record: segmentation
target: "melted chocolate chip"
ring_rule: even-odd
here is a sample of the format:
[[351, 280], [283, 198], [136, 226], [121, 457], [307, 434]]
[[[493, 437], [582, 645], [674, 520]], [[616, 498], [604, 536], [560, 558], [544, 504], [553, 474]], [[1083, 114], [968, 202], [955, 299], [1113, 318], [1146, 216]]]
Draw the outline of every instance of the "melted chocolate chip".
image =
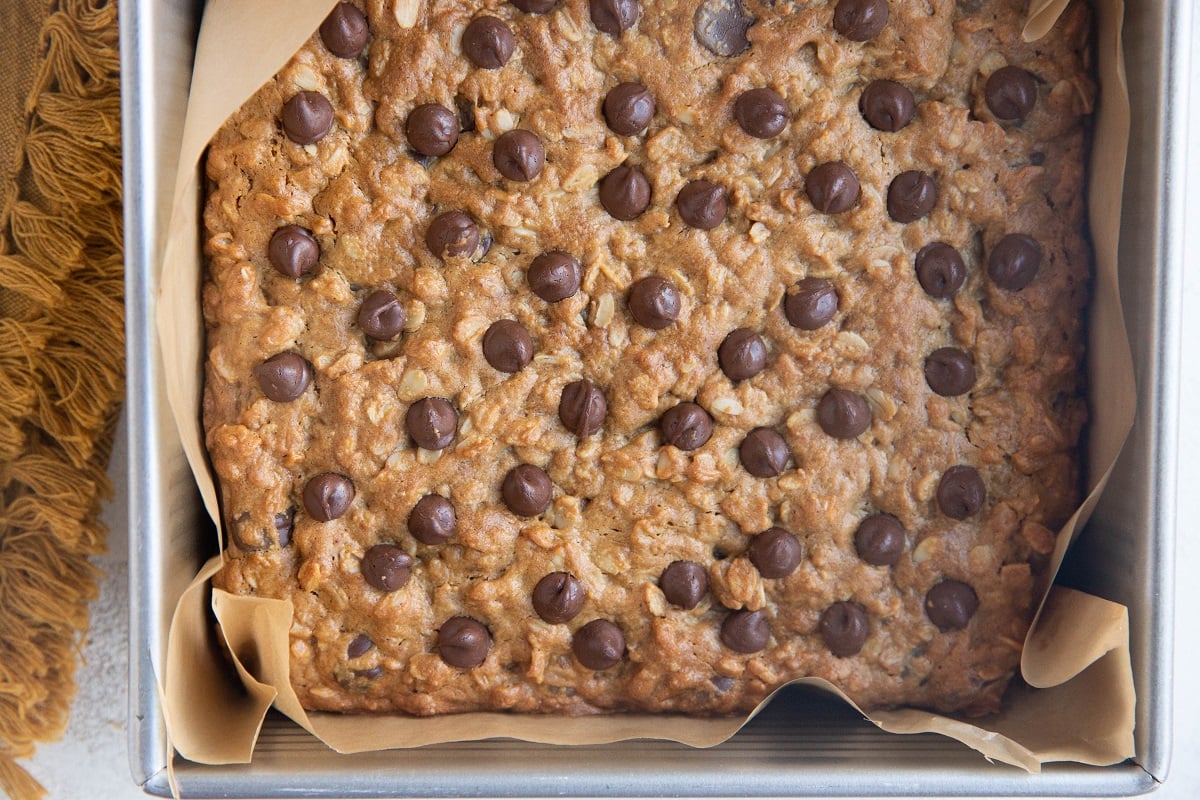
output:
[[765, 343], [759, 334], [748, 328], [738, 328], [727, 335], [718, 348], [718, 362], [725, 375], [732, 381], [739, 381], [751, 378], [759, 373], [766, 367], [767, 351]]
[[961, 288], [966, 278], [966, 268], [963, 258], [956, 249], [945, 243], [935, 242], [924, 246], [917, 254], [915, 260], [915, 268], [919, 282], [926, 293], [935, 298], [950, 298]]
[[854, 536], [855, 551], [863, 561], [874, 566], [891, 566], [897, 563], [903, 553], [906, 542], [905, 530], [897, 518], [889, 514], [879, 513], [867, 517], [861, 522]]
[[480, 239], [478, 227], [470, 216], [460, 211], [448, 211], [434, 218], [430, 224], [425, 237], [425, 242], [428, 248], [433, 254], [442, 258], [473, 254], [479, 246]]
[[503, 67], [511, 57], [515, 44], [514, 35], [506, 23], [494, 16], [480, 16], [467, 25], [462, 35], [462, 51], [475, 66], [485, 69], [497, 69]]
[[690, 610], [697, 606], [709, 589], [709, 580], [707, 572], [702, 565], [692, 561], [681, 560], [673, 562], [664, 569], [659, 578], [659, 586], [667, 600], [674, 605]]
[[932, 177], [925, 173], [917, 170], [909, 170], [898, 175], [890, 184], [887, 197], [887, 207], [890, 218], [901, 223], [911, 223], [929, 214], [936, 203], [938, 194], [937, 186]]
[[656, 111], [656, 104], [652, 95], [642, 84], [634, 82], [622, 82], [607, 93], [603, 103], [603, 114], [610, 129], [619, 135], [632, 136], [641, 132], [648, 127]]
[[786, 103], [780, 94], [772, 89], [764, 87], [744, 91], [734, 102], [734, 116], [742, 130], [751, 136], [762, 139], [771, 138], [783, 132], [789, 121], [789, 113]]
[[418, 541], [427, 545], [440, 545], [451, 539], [456, 534], [457, 524], [455, 508], [447, 498], [437, 494], [424, 495], [415, 505], [408, 516], [407, 524], [410, 534]]
[[1000, 288], [1009, 291], [1020, 291], [1033, 281], [1040, 267], [1043, 252], [1039, 243], [1030, 236], [1023, 234], [1007, 234], [999, 240], [989, 255], [987, 272], [992, 281]]
[[747, 35], [748, 29], [756, 21], [746, 10], [740, 0], [701, 0], [693, 18], [694, 33], [697, 40], [704, 48], [715, 55], [727, 57], [738, 55], [750, 47]]
[[394, 544], [377, 544], [367, 550], [361, 559], [360, 571], [366, 583], [382, 592], [394, 592], [403, 587], [410, 578], [413, 558]]
[[320, 250], [318, 242], [310, 231], [297, 225], [286, 225], [276, 230], [271, 237], [268, 247], [268, 259], [273, 267], [283, 275], [297, 279], [303, 275], [315, 272], [319, 262]]
[[773, 527], [760, 533], [753, 538], [748, 549], [749, 558], [762, 576], [769, 579], [782, 578], [791, 574], [799, 565], [803, 557], [802, 545], [794, 534], [779, 527]]
[[1031, 73], [1024, 69], [1014, 66], [1007, 66], [997, 70], [990, 75], [985, 84], [984, 93], [987, 106], [998, 119], [1007, 121], [1024, 119], [1033, 109], [1037, 99], [1037, 85]]
[[625, 653], [625, 641], [622, 631], [616, 624], [604, 619], [597, 619], [588, 623], [575, 632], [572, 641], [572, 650], [577, 660], [585, 667], [595, 670], [608, 669], [621, 661]]
[[636, 0], [589, 0], [589, 11], [592, 22], [600, 31], [617, 36], [634, 25], [640, 13], [640, 3]]
[[970, 355], [960, 349], [949, 347], [943, 347], [932, 352], [925, 361], [924, 372], [927, 383], [936, 394], [947, 397], [958, 396], [969, 392], [973, 386], [976, 378], [974, 363]]
[[545, 149], [539, 138], [529, 130], [515, 129], [503, 133], [495, 142], [493, 148], [493, 164], [502, 175], [510, 180], [526, 182], [535, 179], [541, 172], [545, 163]]
[[343, 2], [338, 4], [322, 23], [319, 29], [320, 38], [328, 50], [335, 55], [342, 58], [356, 58], [367, 44], [369, 37], [368, 20], [363, 12], [350, 3]]
[[665, 412], [660, 421], [660, 428], [666, 442], [682, 450], [691, 451], [703, 446], [711, 437], [713, 430], [713, 422], [711, 416], [698, 404], [691, 402], [683, 402]]
[[848, 602], [838, 602], [827, 608], [822, 614], [819, 625], [820, 632], [827, 647], [833, 655], [844, 658], [857, 654], [863, 646], [869, 633], [869, 624], [865, 610], [858, 603]]
[[559, 0], [511, 0], [512, 4], [521, 11], [526, 13], [539, 15], [546, 14], [554, 8]]
[[730, 613], [723, 622], [720, 631], [720, 639], [725, 646], [734, 651], [748, 654], [763, 650], [767, 645], [771, 635], [768, 619], [763, 611], [740, 610]]
[[366, 634], [358, 634], [349, 644], [347, 648], [347, 659], [354, 659], [360, 657], [368, 652], [375, 646], [373, 641]]
[[455, 106], [460, 126], [461, 131], [468, 132], [472, 132], [477, 129], [475, 107], [474, 102], [469, 98], [461, 94], [456, 94], [455, 101]]
[[277, 402], [290, 402], [300, 397], [312, 381], [312, 368], [304, 358], [295, 353], [285, 352], [271, 357], [254, 369], [254, 373], [264, 394], [271, 400]]
[[489, 631], [483, 624], [469, 617], [459, 616], [447, 620], [437, 633], [437, 648], [440, 656], [445, 663], [451, 666], [463, 669], [470, 669], [483, 664], [486, 659], [492, 643]]
[[355, 496], [355, 487], [349, 478], [335, 473], [323, 473], [315, 476], [306, 483], [303, 492], [303, 504], [310, 517], [320, 522], [327, 522], [343, 516], [348, 510]]
[[364, 680], [374, 680], [380, 677], [383, 673], [383, 665], [377, 665], [367, 669], [353, 671], [353, 675], [357, 678]]
[[483, 354], [490, 365], [501, 372], [512, 373], [518, 372], [531, 362], [534, 352], [534, 346], [531, 336], [526, 328], [515, 320], [497, 320], [489, 327], [482, 340]]
[[582, 280], [582, 269], [577, 259], [563, 251], [555, 250], [542, 253], [533, 260], [527, 272], [527, 280], [533, 292], [539, 297], [547, 302], [557, 302], [572, 297], [579, 291]]
[[894, 81], [882, 79], [873, 81], [865, 87], [860, 98], [859, 108], [865, 120], [875, 129], [887, 132], [893, 132], [901, 130], [911, 122], [915, 114], [915, 98], [908, 88]]
[[553, 484], [548, 475], [541, 468], [528, 464], [521, 464], [509, 471], [504, 478], [501, 489], [502, 497], [509, 510], [516, 515], [524, 517], [533, 517], [542, 513], [549, 507], [553, 492]]
[[440, 450], [448, 446], [453, 440], [457, 431], [458, 415], [452, 404], [444, 398], [428, 397], [417, 401], [410, 406], [406, 414], [406, 430], [418, 447], [431, 451]]
[[866, 399], [857, 393], [839, 389], [832, 389], [823, 396], [817, 407], [817, 418], [821, 428], [830, 436], [841, 439], [855, 439], [870, 427], [872, 420], [871, 409]]
[[291, 544], [292, 536], [294, 510], [289, 509], [289, 511], [276, 513], [274, 519], [274, 523], [276, 530], [278, 543], [281, 548], [286, 548]]
[[742, 442], [739, 448], [740, 463], [754, 477], [769, 478], [778, 476], [784, 471], [789, 457], [789, 450], [783, 436], [773, 429], [760, 426], [750, 431]]
[[435, 103], [427, 103], [415, 107], [410, 113], [405, 124], [405, 132], [410, 146], [418, 153], [425, 156], [443, 156], [450, 152], [459, 140], [459, 122], [455, 114], [445, 107]]
[[396, 338], [403, 330], [406, 320], [406, 314], [396, 295], [392, 291], [380, 289], [373, 292], [366, 297], [360, 306], [357, 318], [358, 325], [367, 337], [377, 341], [390, 341]]
[[558, 414], [563, 425], [578, 437], [583, 438], [598, 432], [602, 427], [607, 415], [607, 401], [601, 389], [589, 380], [583, 379], [566, 384], [561, 392]]
[[827, 214], [838, 214], [849, 210], [856, 205], [860, 195], [860, 184], [855, 174], [845, 163], [838, 161], [818, 165], [807, 175], [805, 187], [806, 193], [816, 209]]
[[332, 128], [334, 117], [333, 109], [328, 99], [316, 92], [302, 91], [290, 98], [282, 107], [281, 119], [284, 132], [292, 141], [302, 145], [313, 144], [327, 135]]
[[965, 520], [981, 510], [986, 498], [986, 490], [981, 476], [974, 467], [963, 465], [957, 465], [947, 469], [940, 479], [936, 494], [938, 508], [947, 516], [957, 520]]
[[889, 8], [886, 0], [839, 0], [834, 11], [833, 24], [836, 31], [852, 41], [864, 42], [874, 38], [882, 32], [889, 18]]
[[805, 278], [796, 284], [796, 291], [786, 294], [784, 300], [784, 313], [790, 324], [794, 327], [804, 330], [817, 330], [832, 320], [839, 307], [839, 296], [834, 286], [829, 280], [822, 278]]
[[628, 303], [629, 310], [635, 321], [642, 326], [655, 330], [666, 328], [678, 318], [681, 308], [680, 294], [673, 284], [657, 276], [650, 276], [635, 282], [631, 288]]
[[679, 192], [676, 203], [681, 218], [685, 224], [698, 229], [709, 230], [716, 227], [725, 219], [727, 211], [726, 189], [707, 180], [698, 180], [687, 183]]
[[977, 610], [979, 603], [977, 595], [971, 586], [960, 581], [949, 579], [940, 582], [930, 589], [925, 598], [925, 611], [930, 620], [943, 632], [964, 629]]
[[265, 529], [256, 527], [249, 512], [241, 512], [230, 522], [229, 529], [230, 537], [234, 545], [240, 550], [247, 552], [255, 552], [268, 550], [272, 544], [267, 537]]
[[545, 576], [536, 584], [532, 596], [533, 608], [540, 618], [549, 623], [556, 624], [566, 623], [575, 617], [581, 611], [586, 600], [586, 592], [580, 581], [571, 574], [564, 572], [554, 572]]
[[651, 201], [652, 191], [649, 181], [641, 171], [622, 164], [607, 174], [599, 183], [599, 197], [601, 204], [610, 215], [619, 220], [628, 221], [636, 218], [646, 211]]

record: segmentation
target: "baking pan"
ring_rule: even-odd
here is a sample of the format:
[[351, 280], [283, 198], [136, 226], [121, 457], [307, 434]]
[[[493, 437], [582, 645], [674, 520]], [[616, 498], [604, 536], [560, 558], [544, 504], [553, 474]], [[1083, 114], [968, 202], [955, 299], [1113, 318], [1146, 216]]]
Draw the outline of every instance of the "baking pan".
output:
[[[1148, 792], [1167, 776], [1171, 749], [1172, 611], [1183, 184], [1186, 137], [1186, 86], [1192, 25], [1190, 0], [1128, 0], [1124, 38], [1133, 117], [1121, 233], [1121, 291], [1134, 354], [1139, 405], [1137, 421], [1105, 497], [1069, 557], [1061, 582], [1124, 604], [1130, 609], [1132, 658], [1138, 698], [1135, 759], [1109, 768], [1054, 763], [1035, 776], [991, 763], [957, 743], [932, 735], [885, 735], [836, 701], [800, 689], [784, 695], [728, 743], [706, 751], [658, 741], [566, 748], [499, 740], [346, 756], [336, 755], [282, 716], [270, 714], [250, 765], [202, 766], [175, 757], [174, 776], [183, 797], [596, 796], [1128, 796]], [[157, 274], [201, 4], [199, 0], [132, 0], [122, 5], [121, 28], [123, 87], [129, 447], [130, 571], [130, 756], [134, 779], [150, 794], [168, 796], [168, 748], [155, 684], [176, 599], [210, 551], [213, 539], [168, 411], [154, 326]]]

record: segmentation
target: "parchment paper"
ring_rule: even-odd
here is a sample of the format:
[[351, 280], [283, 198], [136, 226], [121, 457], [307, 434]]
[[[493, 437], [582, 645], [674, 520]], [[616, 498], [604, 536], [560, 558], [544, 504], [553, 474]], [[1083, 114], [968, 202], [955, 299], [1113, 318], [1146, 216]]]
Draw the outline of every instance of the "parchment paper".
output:
[[[238, 596], [211, 589], [209, 582], [220, 566], [219, 556], [205, 566], [178, 603], [170, 630], [163, 688], [166, 727], [174, 747], [189, 760], [212, 764], [249, 762], [266, 712], [272, 704], [337, 751], [354, 752], [496, 737], [560, 744], [590, 744], [637, 738], [669, 739], [700, 747], [722, 743], [759, 712], [733, 719], [701, 719], [664, 715], [612, 715], [582, 718], [486, 713], [426, 718], [305, 713], [288, 680], [288, 632], [292, 617], [291, 602]], [[332, 6], [335, 0], [273, 0], [246, 4], [237, 0], [209, 0], [201, 32], [161, 277], [158, 320], [169, 399], [183, 443], [209, 514], [220, 524], [215, 488], [204, 450], [200, 414], [204, 334], [199, 301], [201, 278], [199, 181], [204, 148], [221, 124], [302, 46]], [[1053, 587], [1046, 598], [1026, 642], [1021, 669], [1028, 686], [1012, 690], [1005, 712], [973, 722], [911, 709], [863, 714], [882, 729], [899, 733], [938, 732], [967, 744], [987, 757], [1034, 771], [1049, 760], [1111, 765], [1133, 755], [1134, 696], [1125, 608], [1072, 590]], [[1117, 291], [1117, 240], [1129, 118], [1121, 46], [1122, 0], [1096, 0], [1100, 94], [1091, 161], [1089, 211], [1096, 267], [1089, 336], [1090, 409], [1088, 498], [1059, 534], [1047, 576], [1055, 575], [1068, 545], [1092, 511], [1133, 422], [1135, 397], [1133, 367]], [[1048, 33], [1069, 0], [1032, 0], [1024, 36], [1031, 41]], [[232, 669], [212, 642], [211, 607], [234, 660]], [[825, 681], [803, 679], [837, 694]]]

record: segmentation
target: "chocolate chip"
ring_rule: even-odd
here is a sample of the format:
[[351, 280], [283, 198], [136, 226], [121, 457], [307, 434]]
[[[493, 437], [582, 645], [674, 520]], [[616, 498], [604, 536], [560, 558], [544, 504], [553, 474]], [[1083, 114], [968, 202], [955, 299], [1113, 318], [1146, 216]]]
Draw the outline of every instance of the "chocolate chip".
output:
[[726, 676], [717, 675], [710, 677], [710, 681], [719, 692], [725, 692], [732, 688], [735, 682], [733, 679]]
[[565, 427], [580, 438], [590, 436], [600, 430], [606, 418], [607, 412], [607, 403], [604, 394], [600, 388], [589, 380], [584, 379], [565, 384], [561, 394], [558, 410], [559, 418]]
[[433, 254], [442, 258], [473, 254], [479, 245], [480, 237], [477, 225], [469, 215], [460, 211], [448, 211], [434, 218], [430, 224], [425, 237], [425, 242], [428, 248]]
[[566, 572], [554, 572], [545, 576], [536, 584], [532, 596], [533, 608], [540, 618], [551, 624], [559, 624], [567, 622], [574, 618], [582, 609], [586, 599], [586, 591], [578, 579]]
[[347, 648], [347, 659], [353, 659], [358, 658], [371, 650], [374, 646], [374, 642], [365, 634], [358, 634], [349, 644]]
[[763, 650], [767, 645], [771, 635], [768, 619], [763, 611], [740, 610], [730, 613], [723, 622], [720, 631], [720, 639], [725, 646], [739, 653], [753, 653]]
[[839, 307], [839, 296], [834, 286], [829, 280], [822, 278], [806, 278], [796, 284], [795, 291], [784, 295], [784, 314], [792, 326], [804, 330], [817, 330], [832, 320]]
[[493, 145], [493, 164], [502, 175], [511, 180], [524, 182], [534, 180], [541, 172], [545, 163], [545, 149], [539, 138], [529, 130], [515, 129], [501, 134]]
[[531, 337], [526, 328], [516, 321], [506, 319], [494, 322], [487, 330], [482, 341], [483, 354], [490, 365], [501, 372], [512, 373], [518, 372], [531, 362], [534, 352], [534, 345]]
[[349, 478], [335, 473], [323, 473], [315, 476], [306, 483], [303, 492], [303, 503], [310, 517], [320, 522], [326, 522], [339, 518], [347, 512], [355, 496], [355, 487]]
[[403, 587], [410, 578], [413, 558], [394, 544], [378, 544], [368, 548], [361, 559], [360, 571], [366, 583], [382, 592], [394, 592]]
[[864, 645], [869, 632], [869, 625], [865, 610], [858, 603], [848, 602], [838, 602], [827, 608], [820, 618], [819, 628], [827, 648], [836, 656], [845, 658], [857, 654]]
[[898, 562], [903, 552], [906, 542], [905, 530], [897, 518], [889, 514], [879, 513], [866, 517], [860, 524], [854, 536], [855, 551], [863, 561], [874, 566], [892, 566]]
[[756, 21], [746, 10], [740, 0], [702, 0], [698, 6], [693, 19], [694, 32], [697, 40], [704, 48], [716, 55], [728, 57], [740, 54], [750, 47], [747, 35], [748, 28]]
[[481, 623], [469, 617], [458, 616], [445, 621], [437, 635], [437, 647], [441, 658], [448, 665], [464, 669], [474, 668], [484, 663], [491, 646], [491, 637], [487, 628]]
[[501, 490], [503, 500], [510, 511], [518, 516], [533, 517], [541, 514], [549, 507], [553, 492], [553, 484], [548, 475], [540, 468], [530, 464], [520, 464], [509, 471], [503, 480]]
[[886, 0], [839, 0], [834, 11], [833, 24], [836, 31], [850, 40], [862, 42], [872, 39], [879, 35], [885, 27], [889, 17], [889, 8]]
[[410, 534], [419, 542], [429, 545], [441, 545], [455, 536], [457, 523], [455, 508], [447, 498], [437, 494], [424, 495], [415, 505], [408, 516], [407, 524]]
[[383, 673], [383, 665], [377, 665], [367, 669], [353, 671], [354, 677], [364, 680], [374, 680], [380, 677]]
[[616, 624], [604, 619], [597, 619], [588, 623], [575, 632], [572, 641], [572, 650], [576, 658], [585, 667], [595, 670], [608, 669], [621, 661], [625, 653], [625, 640], [622, 632]]
[[302, 91], [290, 98], [282, 107], [281, 118], [283, 129], [288, 138], [301, 145], [313, 144], [323, 138], [332, 128], [334, 118], [333, 109], [328, 99], [319, 93], [310, 91]]
[[718, 349], [718, 362], [725, 375], [732, 381], [739, 381], [749, 379], [761, 372], [766, 367], [767, 351], [765, 343], [759, 334], [748, 328], [737, 328], [725, 337]]
[[644, 213], [650, 204], [652, 192], [649, 181], [641, 171], [625, 165], [620, 165], [606, 175], [599, 183], [599, 197], [601, 204], [610, 215], [617, 219], [625, 221], [632, 220]]
[[980, 511], [985, 501], [986, 491], [982, 478], [977, 470], [971, 466], [957, 465], [947, 469], [940, 479], [936, 494], [939, 509], [947, 516], [957, 520], [964, 520]]
[[725, 219], [727, 211], [726, 190], [721, 186], [706, 180], [698, 180], [687, 183], [679, 192], [676, 202], [682, 221], [692, 227], [704, 230], [709, 230], [716, 227]]
[[512, 4], [521, 11], [526, 13], [539, 15], [546, 14], [554, 8], [559, 0], [511, 0]]
[[620, 135], [627, 136], [637, 135], [648, 127], [656, 111], [656, 104], [652, 95], [642, 84], [634, 82], [622, 82], [607, 93], [603, 103], [603, 113], [609, 128]]
[[292, 538], [294, 509], [289, 511], [276, 513], [274, 519], [278, 543], [281, 548], [289, 547]]
[[916, 254], [915, 267], [919, 282], [926, 293], [935, 298], [950, 298], [961, 288], [966, 278], [966, 268], [963, 258], [956, 249], [945, 243], [935, 242], [926, 245]]
[[640, 13], [640, 3], [636, 0], [589, 0], [589, 11], [592, 22], [600, 31], [617, 36], [634, 25]]
[[678, 291], [673, 284], [657, 276], [650, 276], [635, 282], [631, 287], [628, 302], [630, 312], [636, 322], [645, 327], [655, 330], [666, 328], [678, 318], [681, 307], [681, 301]]
[[976, 377], [973, 361], [970, 355], [960, 349], [949, 347], [943, 347], [932, 352], [925, 361], [924, 372], [927, 383], [936, 394], [947, 397], [957, 396], [967, 393], [973, 387]]
[[452, 404], [444, 398], [428, 397], [417, 401], [410, 406], [406, 414], [406, 429], [417, 446], [430, 451], [440, 450], [448, 446], [454, 439], [458, 423], [458, 414]]
[[857, 393], [839, 389], [832, 389], [823, 396], [817, 407], [817, 418], [822, 429], [829, 435], [835, 438], [846, 439], [856, 438], [870, 427], [872, 420], [871, 410], [867, 400]]
[[1026, 287], [1035, 277], [1040, 267], [1043, 252], [1039, 243], [1030, 236], [1023, 234], [1007, 234], [999, 240], [989, 255], [987, 272], [990, 278], [999, 288], [1009, 291], [1018, 291]]
[[860, 184], [855, 174], [845, 163], [838, 161], [817, 165], [807, 176], [805, 186], [806, 193], [816, 209], [827, 214], [837, 214], [847, 211], [856, 205], [860, 195]]
[[471, 99], [461, 94], [456, 94], [455, 101], [455, 105], [461, 131], [468, 132], [472, 132], [477, 129], [476, 122], [475, 104]]
[[752, 476], [763, 478], [776, 477], [784, 471], [789, 457], [789, 450], [783, 436], [773, 429], [765, 427], [759, 427], [750, 431], [742, 442], [739, 448], [740, 463]]
[[753, 538], [747, 551], [750, 560], [764, 578], [772, 579], [785, 577], [791, 574], [799, 565], [803, 557], [802, 545], [794, 534], [779, 527], [773, 527], [758, 534]]
[[290, 402], [300, 397], [312, 381], [312, 368], [304, 358], [294, 353], [284, 352], [271, 357], [254, 369], [254, 373], [264, 394], [271, 400], [277, 402]]
[[271, 543], [267, 537], [265, 528], [256, 527], [249, 512], [242, 512], [230, 521], [229, 529], [230, 537], [234, 545], [240, 550], [247, 552], [256, 552], [270, 549]]
[[358, 327], [370, 338], [377, 341], [390, 341], [396, 338], [402, 331], [406, 322], [406, 314], [396, 295], [387, 289], [375, 290], [365, 298], [360, 307], [357, 317]]
[[533, 292], [539, 297], [547, 302], [558, 302], [575, 295], [580, 288], [582, 279], [582, 269], [577, 259], [565, 252], [557, 250], [542, 253], [533, 260], [527, 272], [527, 280]]
[[459, 122], [455, 114], [445, 107], [435, 103], [427, 103], [416, 106], [410, 113], [405, 124], [405, 131], [409, 144], [416, 152], [426, 156], [443, 156], [450, 152], [458, 142], [459, 134]]
[[711, 416], [700, 406], [693, 402], [683, 402], [673, 407], [664, 413], [660, 421], [660, 428], [666, 442], [682, 450], [691, 451], [703, 446], [711, 437], [713, 430], [713, 422]]
[[784, 131], [789, 121], [789, 113], [786, 103], [780, 94], [771, 88], [762, 87], [745, 91], [734, 102], [734, 116], [739, 125], [748, 135], [762, 139], [772, 138]]
[[503, 67], [511, 57], [515, 44], [513, 33], [506, 23], [494, 16], [480, 16], [470, 22], [463, 33], [461, 43], [463, 53], [476, 66], [485, 69], [497, 69]]
[[326, 48], [335, 55], [342, 58], [356, 58], [367, 44], [369, 37], [368, 21], [364, 13], [351, 3], [343, 2], [337, 5], [320, 26], [319, 31], [320, 37]]
[[979, 603], [977, 595], [973, 588], [967, 584], [957, 580], [948, 579], [940, 582], [930, 589], [925, 598], [925, 611], [930, 620], [943, 632], [965, 628], [977, 610]]
[[915, 99], [910, 89], [892, 80], [881, 79], [870, 82], [864, 89], [860, 98], [859, 107], [864, 119], [875, 129], [887, 132], [893, 132], [901, 130], [911, 122], [915, 114]]
[[709, 580], [707, 572], [702, 565], [692, 561], [680, 560], [671, 563], [662, 572], [659, 579], [659, 587], [668, 601], [674, 605], [690, 610], [696, 607], [709, 589]]
[[286, 225], [276, 230], [271, 237], [268, 247], [268, 260], [277, 271], [289, 277], [298, 278], [305, 274], [314, 273], [319, 263], [320, 249], [318, 242], [310, 231], [297, 225]]
[[914, 222], [930, 213], [936, 203], [938, 193], [936, 183], [928, 174], [917, 170], [909, 170], [898, 175], [890, 184], [887, 197], [887, 207], [889, 215], [893, 220], [902, 223]]
[[1014, 66], [1007, 66], [994, 71], [986, 81], [984, 89], [985, 100], [989, 109], [998, 119], [1007, 121], [1024, 119], [1033, 109], [1037, 99], [1037, 85], [1031, 73], [1024, 69]]

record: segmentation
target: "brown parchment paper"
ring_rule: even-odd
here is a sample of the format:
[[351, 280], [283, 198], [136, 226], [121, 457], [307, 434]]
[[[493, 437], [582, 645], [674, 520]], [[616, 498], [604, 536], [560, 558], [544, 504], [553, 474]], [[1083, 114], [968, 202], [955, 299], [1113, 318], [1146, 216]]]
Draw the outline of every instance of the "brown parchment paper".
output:
[[[171, 743], [186, 759], [212, 764], [249, 762], [266, 712], [273, 705], [338, 752], [356, 752], [498, 737], [557, 744], [591, 744], [638, 738], [668, 739], [700, 747], [716, 745], [733, 735], [769, 701], [746, 717], [713, 719], [635, 714], [574, 718], [482, 713], [426, 718], [308, 713], [301, 708], [288, 677], [288, 633], [293, 615], [290, 601], [242, 597], [211, 589], [209, 581], [221, 566], [219, 556], [205, 565], [178, 603], [171, 624], [162, 688], [165, 722]], [[171, 217], [161, 271], [158, 321], [169, 401], [207, 510], [220, 525], [215, 489], [204, 449], [200, 410], [204, 336], [199, 299], [202, 267], [199, 182], [204, 148], [222, 123], [300, 48], [334, 4], [334, 0], [209, 0], [200, 34]], [[1027, 685], [1013, 689], [1003, 713], [972, 721], [907, 708], [864, 715], [880, 728], [898, 733], [937, 732], [963, 742], [988, 758], [1037, 772], [1045, 762], [1065, 760], [1110, 765], [1133, 755], [1134, 698], [1126, 608], [1062, 587], [1051, 587], [1027, 639], [1021, 667]], [[1122, 0], [1093, 0], [1098, 19], [1097, 63], [1101, 90], [1091, 159], [1089, 217], [1097, 265], [1089, 329], [1090, 408], [1088, 497], [1059, 534], [1046, 580], [1056, 573], [1069, 544], [1093, 509], [1133, 422], [1135, 397], [1133, 367], [1117, 290], [1117, 235], [1130, 118], [1121, 47]], [[1024, 33], [1029, 41], [1048, 34], [1069, 0], [1032, 0]], [[234, 658], [233, 669], [213, 645], [210, 609]], [[817, 679], [800, 680], [844, 697], [835, 687]]]

